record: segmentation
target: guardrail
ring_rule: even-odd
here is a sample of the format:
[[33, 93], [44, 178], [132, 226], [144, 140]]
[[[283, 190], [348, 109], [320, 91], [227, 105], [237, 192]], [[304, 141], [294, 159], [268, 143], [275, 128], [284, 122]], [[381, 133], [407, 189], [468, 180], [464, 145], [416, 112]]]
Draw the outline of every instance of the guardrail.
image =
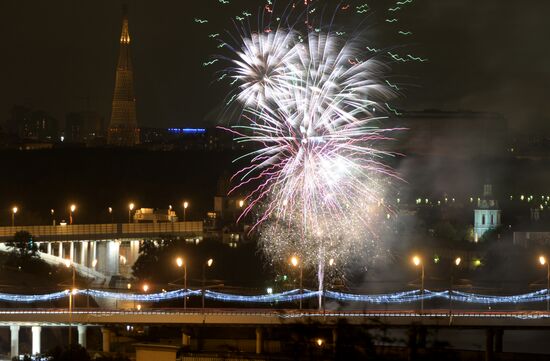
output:
[[199, 221], [192, 222], [141, 223], [96, 224], [61, 225], [41, 226], [26, 226], [0, 227], [0, 242], [10, 241], [16, 232], [22, 231], [26, 231], [35, 237], [37, 241], [85, 240], [119, 239], [141, 237], [158, 237], [174, 235], [175, 236], [202, 236], [203, 230], [203, 222]]

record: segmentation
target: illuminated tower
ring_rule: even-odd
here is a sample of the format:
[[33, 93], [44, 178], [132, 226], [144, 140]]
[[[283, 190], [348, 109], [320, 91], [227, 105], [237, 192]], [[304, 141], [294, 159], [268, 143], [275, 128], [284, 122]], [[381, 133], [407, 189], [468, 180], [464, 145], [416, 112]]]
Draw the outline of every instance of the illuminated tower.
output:
[[120, 38], [120, 50], [117, 64], [115, 86], [112, 105], [112, 110], [108, 133], [108, 144], [118, 146], [133, 146], [139, 143], [139, 128], [137, 127], [135, 98], [134, 94], [133, 71], [130, 52], [130, 37], [128, 25], [128, 20], [126, 8], [124, 6], [123, 13], [122, 30]]
[[492, 186], [489, 184], [485, 184], [484, 187], [483, 198], [479, 199], [476, 209], [474, 211], [474, 241], [478, 242], [481, 237], [488, 231], [496, 228], [501, 225], [501, 210], [499, 209], [498, 202], [494, 198], [492, 192]]

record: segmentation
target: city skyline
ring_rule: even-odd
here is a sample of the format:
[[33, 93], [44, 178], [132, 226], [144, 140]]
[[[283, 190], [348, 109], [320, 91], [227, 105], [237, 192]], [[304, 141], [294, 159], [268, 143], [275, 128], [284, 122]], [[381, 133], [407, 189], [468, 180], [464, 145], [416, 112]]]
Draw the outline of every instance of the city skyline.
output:
[[[510, 121], [513, 129], [520, 127], [545, 127], [550, 111], [543, 95], [546, 83], [550, 75], [544, 64], [549, 62], [550, 54], [543, 49], [543, 14], [548, 12], [550, 5], [532, 1], [524, 7], [525, 12], [514, 12], [514, 7], [507, 3], [487, 2], [480, 4], [471, 1], [469, 6], [456, 7], [441, 3], [416, 4], [404, 19], [415, 33], [415, 40], [401, 39], [400, 47], [413, 47], [430, 61], [403, 71], [394, 63], [395, 72], [404, 76], [409, 89], [397, 104], [406, 110], [421, 109], [470, 110], [499, 112]], [[0, 101], [0, 122], [6, 119], [11, 105], [22, 104], [46, 111], [62, 122], [68, 112], [92, 110], [99, 112], [104, 119], [109, 119], [118, 49], [122, 1], [110, 3], [72, 4], [66, 1], [47, 5], [39, 3], [2, 3], [0, 11], [2, 16], [0, 36], [6, 53], [13, 55], [0, 60], [0, 66], [10, 71], [5, 73]], [[211, 70], [202, 67], [202, 63], [217, 52], [215, 43], [208, 43], [201, 27], [194, 22], [195, 17], [205, 16], [220, 20], [220, 14], [209, 10], [207, 3], [182, 3], [167, 0], [153, 3], [129, 1], [130, 32], [134, 34], [135, 79], [139, 127], [160, 127], [211, 126], [217, 123], [223, 91], [215, 82]], [[368, 26], [374, 29], [384, 20], [378, 18], [374, 8]], [[524, 17], [533, 20], [522, 24]]]

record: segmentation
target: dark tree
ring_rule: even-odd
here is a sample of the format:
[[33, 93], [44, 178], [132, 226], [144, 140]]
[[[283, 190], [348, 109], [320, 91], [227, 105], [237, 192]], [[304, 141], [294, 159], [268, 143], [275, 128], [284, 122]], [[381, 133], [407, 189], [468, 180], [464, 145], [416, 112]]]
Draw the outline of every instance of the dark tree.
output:
[[38, 258], [38, 248], [36, 244], [33, 239], [33, 236], [29, 232], [25, 231], [19, 231], [15, 233], [12, 241], [8, 242], [6, 246], [13, 248], [12, 252], [15, 253], [18, 258], [23, 259]]

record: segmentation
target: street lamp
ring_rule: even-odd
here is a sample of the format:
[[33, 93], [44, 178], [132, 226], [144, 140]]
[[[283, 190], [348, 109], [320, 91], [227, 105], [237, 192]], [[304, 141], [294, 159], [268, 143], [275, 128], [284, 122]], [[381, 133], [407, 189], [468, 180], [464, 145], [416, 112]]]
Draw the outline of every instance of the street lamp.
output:
[[457, 257], [456, 259], [455, 257], [454, 264], [455, 266], [454, 268], [451, 264], [451, 275], [450, 282], [449, 301], [449, 314], [452, 315], [452, 296], [453, 288], [454, 276], [454, 272], [455, 267], [456, 267], [459, 267], [461, 263], [461, 257]]
[[15, 223], [15, 215], [18, 211], [18, 207], [16, 206], [15, 206], [12, 208], [11, 217], [12, 215], [11, 220], [11, 226], [14, 227]]
[[205, 302], [205, 277], [206, 267], [210, 268], [213, 264], [214, 260], [211, 258], [204, 263], [203, 262], [202, 277], [202, 304], [203, 312], [204, 314]]
[[[303, 293], [303, 275], [302, 266], [298, 257], [296, 256], [292, 256], [290, 260], [291, 265], [294, 267], [298, 267], [299, 269], [299, 282], [300, 288], [299, 286], [301, 296]], [[300, 296], [299, 303], [299, 309], [302, 309], [302, 299]]]
[[128, 207], [129, 211], [128, 209], [128, 223], [131, 223], [131, 215], [133, 210], [135, 206], [134, 203], [130, 203]]
[[69, 224], [72, 225], [73, 223], [73, 215], [76, 209], [76, 205], [75, 204], [71, 204], [69, 210], [70, 208], [69, 220], [70, 220]]
[[72, 260], [67, 259], [66, 261], [65, 259], [65, 266], [68, 268], [72, 268], [72, 287], [69, 296], [69, 347], [72, 343], [72, 316], [74, 304], [74, 299], [73, 299], [77, 292], [75, 285], [75, 276], [76, 276], [74, 263], [70, 261]]
[[547, 312], [550, 312], [550, 264], [547, 260], [546, 257], [541, 255], [539, 258], [539, 263], [544, 266], [545, 264], [547, 267]]
[[149, 290], [149, 286], [148, 284], [144, 284], [142, 288], [144, 292], [147, 292]]
[[421, 313], [423, 312], [424, 306], [424, 284], [425, 272], [424, 265], [420, 257], [415, 255], [412, 259], [413, 264], [418, 267], [419, 265], [421, 268]]
[[108, 212], [110, 216], [111, 222], [112, 224], [113, 222], [113, 209], [112, 207], [108, 207]]
[[243, 208], [245, 202], [243, 201], [245, 200], [240, 200], [239, 203], [239, 208]]
[[183, 220], [185, 223], [186, 219], [186, 209], [188, 208], [189, 204], [189, 202], [185, 201], [183, 203]]
[[187, 293], [187, 267], [186, 263], [183, 258], [179, 257], [176, 259], [176, 263], [179, 268], [183, 267], [184, 271], [184, 308], [185, 310], [186, 308], [187, 295], [185, 293], [186, 291]]
[[53, 209], [51, 209], [50, 212], [52, 219], [52, 225], [56, 226], [55, 225], [55, 217], [54, 219], [55, 210]]

